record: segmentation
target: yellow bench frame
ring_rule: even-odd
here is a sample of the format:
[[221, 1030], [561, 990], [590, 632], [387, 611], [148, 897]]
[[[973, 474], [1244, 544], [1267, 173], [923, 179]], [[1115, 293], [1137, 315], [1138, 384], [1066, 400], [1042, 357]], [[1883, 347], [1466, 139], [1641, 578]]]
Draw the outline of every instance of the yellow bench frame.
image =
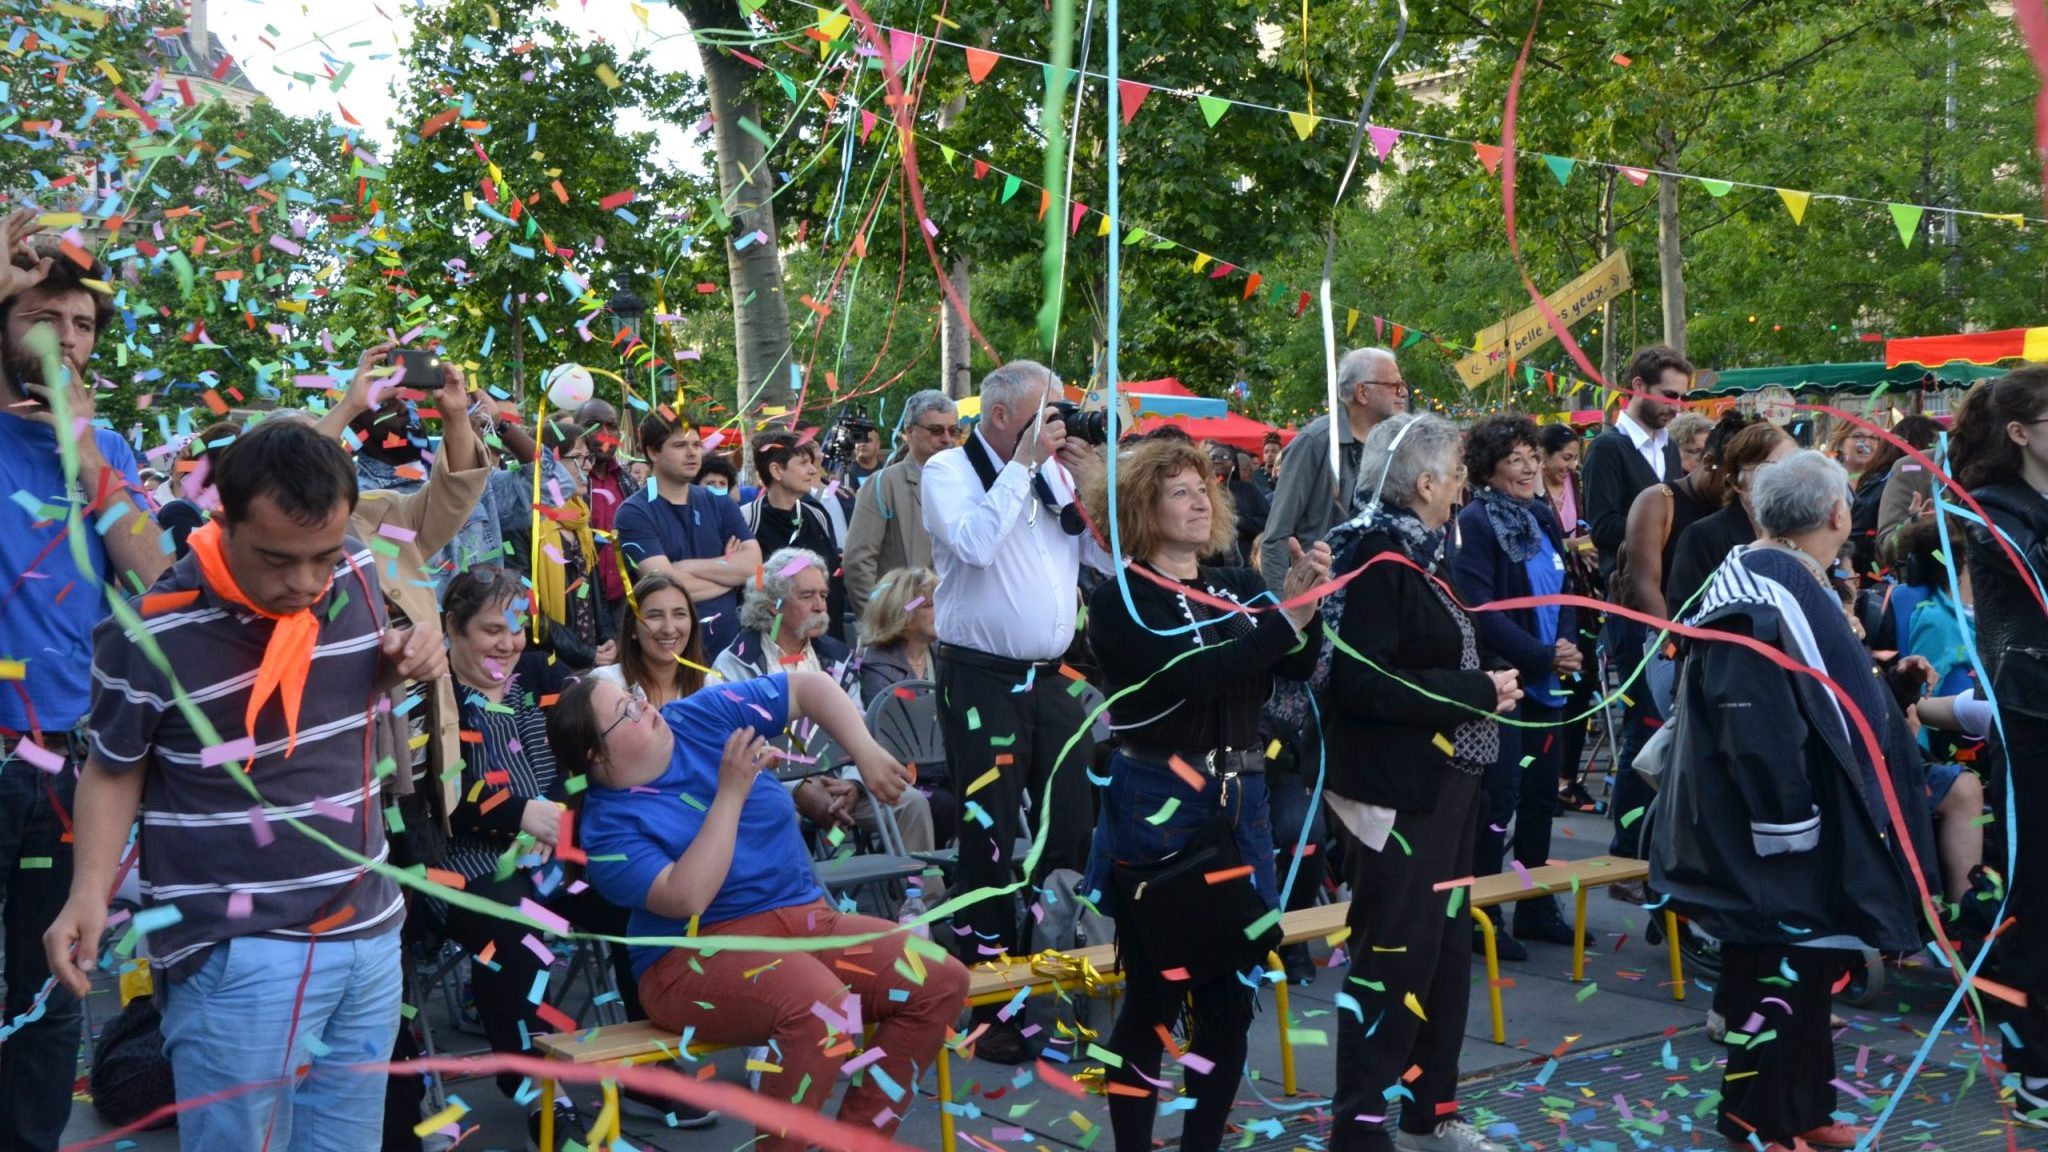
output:
[[[1587, 893], [1592, 888], [1648, 878], [1647, 862], [1620, 857], [1600, 856], [1528, 869], [1526, 883], [1519, 872], [1472, 879], [1464, 897], [1483, 938], [1493, 1042], [1506, 1044], [1496, 925], [1485, 909], [1567, 889], [1576, 895], [1572, 980], [1585, 979]], [[534, 1046], [544, 1057], [574, 1064], [635, 1065], [670, 1061], [686, 1051], [649, 1021], [534, 1037]], [[1080, 978], [1036, 972], [1026, 957], [972, 968], [967, 1005], [976, 1007], [1009, 1001], [1021, 988], [1051, 987], [1070, 991], [1082, 985]], [[1282, 915], [1282, 945], [1303, 943], [1336, 935], [1346, 927], [1349, 903], [1323, 905]], [[1274, 983], [1283, 1093], [1290, 1097], [1298, 1094], [1295, 1053], [1289, 1036], [1292, 997], [1278, 953], [1268, 955], [1268, 969], [1278, 977]], [[953, 1090], [950, 1047], [941, 1046], [936, 1063], [942, 1152], [957, 1152], [957, 1121], [951, 1109]], [[1097, 945], [1070, 954], [1089, 963], [1104, 983], [1116, 988], [1124, 980], [1112, 945]], [[1664, 916], [1673, 1001], [1685, 1001], [1685, 989], [1676, 915], [1665, 908]], [[598, 1139], [615, 1142], [621, 1136], [616, 1083], [606, 1082]], [[553, 1109], [542, 1109], [541, 1146], [544, 1152], [555, 1152]], [[730, 1045], [698, 1043], [686, 1048], [692, 1057], [716, 1052]], [[552, 1100], [556, 1084], [551, 1078], [541, 1081], [542, 1100]]]

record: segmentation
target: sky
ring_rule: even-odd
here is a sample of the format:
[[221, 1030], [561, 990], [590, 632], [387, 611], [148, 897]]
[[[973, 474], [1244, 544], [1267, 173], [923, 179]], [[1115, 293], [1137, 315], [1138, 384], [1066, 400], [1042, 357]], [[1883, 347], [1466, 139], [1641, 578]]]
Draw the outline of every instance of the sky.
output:
[[[395, 137], [386, 125], [398, 106], [392, 89], [403, 73], [400, 51], [410, 40], [412, 10], [433, 5], [433, 0], [350, 0], [344, 3], [304, 3], [299, 0], [207, 0], [209, 29], [221, 39], [253, 83], [282, 110], [298, 116], [324, 112], [340, 121], [343, 108], [363, 125], [366, 138], [387, 147]], [[632, 48], [651, 47], [656, 68], [699, 73], [697, 55], [683, 17], [663, 0], [648, 0], [644, 6], [625, 0], [553, 0], [554, 17], [578, 32]], [[690, 165], [700, 164], [701, 144], [689, 145], [678, 130], [658, 127], [663, 139], [658, 158]], [[295, 71], [324, 77], [330, 66], [324, 55], [355, 66], [339, 94], [324, 81], [310, 88], [288, 75]], [[621, 127], [635, 131], [651, 126], [638, 118], [626, 120]]]

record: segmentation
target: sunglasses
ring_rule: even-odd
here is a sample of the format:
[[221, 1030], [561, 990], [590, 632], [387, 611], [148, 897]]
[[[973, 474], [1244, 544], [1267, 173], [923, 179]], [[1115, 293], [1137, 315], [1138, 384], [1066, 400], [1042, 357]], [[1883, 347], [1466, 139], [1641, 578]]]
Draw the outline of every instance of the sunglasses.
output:
[[919, 423], [913, 426], [926, 433], [935, 436], [952, 437], [957, 435], [961, 426], [957, 424], [953, 425], [928, 425]]

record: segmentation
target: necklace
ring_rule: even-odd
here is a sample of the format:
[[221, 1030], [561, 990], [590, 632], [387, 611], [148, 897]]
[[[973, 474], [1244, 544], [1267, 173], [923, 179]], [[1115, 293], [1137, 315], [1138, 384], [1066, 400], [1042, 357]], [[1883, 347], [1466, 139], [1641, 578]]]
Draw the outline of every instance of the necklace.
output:
[[1825, 570], [1822, 566], [1793, 542], [1784, 538], [1775, 536], [1767, 539], [1765, 543], [1771, 546], [1788, 552], [1795, 556], [1812, 575], [1825, 587], [1828, 583]]

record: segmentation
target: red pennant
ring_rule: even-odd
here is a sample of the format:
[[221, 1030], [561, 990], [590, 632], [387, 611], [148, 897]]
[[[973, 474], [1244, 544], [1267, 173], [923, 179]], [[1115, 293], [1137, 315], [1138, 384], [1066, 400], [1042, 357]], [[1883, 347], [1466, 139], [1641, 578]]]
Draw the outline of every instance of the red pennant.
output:
[[1299, 295], [1296, 307], [1293, 314], [1297, 318], [1301, 316], [1310, 302], [1311, 294], [1306, 291], [1302, 291]]
[[1471, 146], [1480, 161], [1490, 175], [1496, 173], [1502, 157], [1503, 152], [1501, 146], [1475, 143]]
[[860, 142], [866, 143], [878, 119], [872, 112], [862, 108], [861, 113], [861, 127], [859, 133]]
[[971, 80], [978, 84], [986, 78], [999, 59], [996, 53], [979, 48], [967, 47], [965, 51], [967, 69]]
[[974, 178], [978, 180], [985, 178], [990, 166], [984, 160], [976, 159], [973, 164]]
[[1152, 89], [1147, 85], [1132, 80], [1119, 80], [1118, 85], [1122, 122], [1126, 125], [1130, 124]]
[[1235, 266], [1227, 263], [1219, 263], [1210, 275], [1211, 280], [1222, 278], [1235, 271]]

